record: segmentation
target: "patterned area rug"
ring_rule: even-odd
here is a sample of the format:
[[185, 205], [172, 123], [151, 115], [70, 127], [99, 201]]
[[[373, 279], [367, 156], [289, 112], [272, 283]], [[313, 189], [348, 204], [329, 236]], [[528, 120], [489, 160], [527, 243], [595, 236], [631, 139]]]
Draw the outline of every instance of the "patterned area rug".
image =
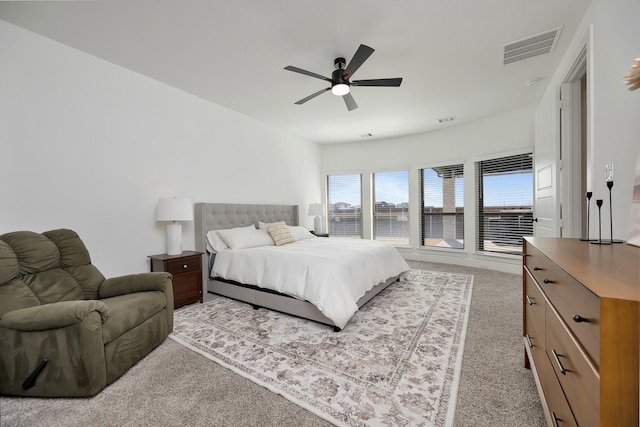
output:
[[360, 309], [341, 332], [333, 332], [332, 327], [265, 309], [254, 310], [251, 305], [222, 297], [175, 312], [175, 326], [170, 338], [305, 408], [336, 425], [452, 426], [473, 280], [473, 276], [418, 270], [411, 270]]

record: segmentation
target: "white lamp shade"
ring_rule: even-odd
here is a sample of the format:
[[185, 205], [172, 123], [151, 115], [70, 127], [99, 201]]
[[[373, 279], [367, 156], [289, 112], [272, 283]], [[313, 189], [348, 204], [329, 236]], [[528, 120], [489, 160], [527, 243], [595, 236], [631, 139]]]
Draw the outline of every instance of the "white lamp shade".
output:
[[309, 206], [308, 211], [308, 215], [311, 216], [324, 215], [324, 205], [320, 203], [310, 203]]
[[187, 199], [169, 198], [160, 198], [158, 202], [156, 216], [156, 221], [193, 221], [193, 210], [191, 200]]

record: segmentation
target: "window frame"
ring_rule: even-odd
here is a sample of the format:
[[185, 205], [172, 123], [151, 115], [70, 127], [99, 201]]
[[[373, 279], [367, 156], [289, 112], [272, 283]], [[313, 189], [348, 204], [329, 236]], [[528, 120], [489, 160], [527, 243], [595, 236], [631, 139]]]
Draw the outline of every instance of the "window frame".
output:
[[[522, 257], [522, 236], [533, 235], [533, 215], [535, 207], [535, 195], [534, 186], [535, 182], [534, 169], [534, 157], [533, 150], [529, 148], [521, 150], [495, 154], [474, 160], [475, 183], [474, 194], [476, 211], [475, 216], [475, 250], [478, 254], [495, 256]], [[483, 162], [492, 162], [513, 157], [530, 157], [531, 193], [531, 204], [527, 209], [524, 203], [502, 207], [510, 207], [513, 212], [496, 212], [486, 213], [486, 208], [497, 208], [501, 206], [484, 206], [485, 189], [484, 176], [482, 166]], [[503, 240], [507, 242], [504, 250], [487, 249], [486, 244], [487, 238], [491, 231], [486, 230], [486, 218], [493, 217], [499, 218], [503, 216], [507, 219], [513, 217], [512, 213], [519, 214], [518, 223], [521, 229], [528, 225], [532, 233], [519, 235], [514, 233], [505, 233]], [[513, 209], [518, 205], [520, 209]]]
[[[464, 217], [466, 209], [465, 206], [465, 162], [462, 160], [453, 160], [446, 162], [442, 162], [419, 167], [418, 170], [419, 201], [418, 206], [418, 211], [420, 215], [418, 235], [419, 241], [419, 246], [421, 249], [453, 251], [459, 253], [464, 253], [466, 240], [465, 235], [465, 222]], [[455, 174], [462, 178], [462, 206], [457, 206], [454, 200], [454, 208], [455, 212], [449, 213], [456, 218], [455, 220], [455, 239], [461, 233], [461, 238], [462, 242], [460, 247], [456, 247], [447, 245], [433, 245], [425, 244], [426, 237], [424, 228], [425, 226], [425, 202], [424, 171], [429, 169], [433, 170], [438, 168], [455, 168], [461, 170], [461, 174]], [[439, 215], [443, 216], [443, 239], [444, 241], [444, 193], [443, 198], [442, 206], [437, 208], [441, 208], [443, 212]], [[454, 197], [458, 197], [458, 192], [455, 186], [455, 176], [454, 178]], [[446, 216], [450, 216], [448, 212]], [[457, 219], [461, 216], [461, 220]]]
[[[357, 172], [351, 173], [347, 172], [341, 173], [329, 173], [325, 174], [326, 178], [325, 180], [326, 186], [326, 198], [327, 202], [326, 206], [327, 224], [327, 231], [330, 236], [342, 238], [363, 238], [363, 211], [362, 207], [363, 201], [363, 172]], [[340, 176], [355, 176], [359, 177], [359, 198], [360, 204], [358, 209], [354, 211], [355, 216], [359, 226], [359, 234], [357, 235], [340, 234], [332, 233], [332, 220], [334, 210], [332, 209], [331, 190], [331, 177], [337, 177]], [[343, 201], [335, 201], [334, 204], [343, 203]]]
[[[371, 173], [371, 207], [372, 229], [372, 240], [376, 240], [386, 242], [394, 246], [403, 247], [409, 247], [411, 243], [411, 217], [410, 213], [411, 207], [411, 169], [399, 169], [397, 170], [384, 170], [376, 171]], [[376, 176], [383, 174], [391, 174], [394, 173], [406, 173], [406, 209], [401, 207], [403, 215], [398, 216], [406, 216], [406, 236], [400, 236], [396, 239], [402, 239], [402, 242], [397, 242], [393, 243], [394, 236], [378, 239], [378, 235], [377, 230], [378, 226], [377, 217], [377, 206], [378, 204], [376, 190]], [[397, 215], [396, 221], [400, 221]]]

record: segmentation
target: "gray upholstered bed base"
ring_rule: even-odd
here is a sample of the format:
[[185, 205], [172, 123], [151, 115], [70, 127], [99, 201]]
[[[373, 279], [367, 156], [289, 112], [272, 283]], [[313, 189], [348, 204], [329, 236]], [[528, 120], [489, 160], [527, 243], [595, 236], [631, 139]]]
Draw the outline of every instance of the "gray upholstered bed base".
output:
[[[254, 308], [263, 307], [330, 325], [338, 329], [330, 319], [325, 316], [311, 303], [285, 295], [249, 286], [235, 284], [209, 277], [211, 255], [206, 250], [206, 233], [211, 230], [245, 226], [255, 224], [259, 221], [268, 222], [284, 221], [289, 225], [299, 225], [299, 219], [298, 206], [294, 205], [223, 204], [214, 203], [195, 203], [195, 249], [207, 254], [204, 264], [203, 281], [206, 285], [206, 291], [252, 304]], [[361, 307], [390, 284], [399, 278], [395, 277], [375, 286], [358, 300], [358, 306]]]

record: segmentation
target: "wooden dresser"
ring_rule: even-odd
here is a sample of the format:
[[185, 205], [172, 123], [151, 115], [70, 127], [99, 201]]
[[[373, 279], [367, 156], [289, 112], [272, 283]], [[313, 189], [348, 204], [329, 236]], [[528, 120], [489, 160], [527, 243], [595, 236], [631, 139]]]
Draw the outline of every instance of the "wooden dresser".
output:
[[548, 426], [594, 426], [637, 427], [639, 422], [640, 344], [640, 248], [624, 244], [596, 245], [574, 239], [527, 237], [523, 243], [523, 332], [525, 351], [525, 365], [532, 370], [540, 396]]

